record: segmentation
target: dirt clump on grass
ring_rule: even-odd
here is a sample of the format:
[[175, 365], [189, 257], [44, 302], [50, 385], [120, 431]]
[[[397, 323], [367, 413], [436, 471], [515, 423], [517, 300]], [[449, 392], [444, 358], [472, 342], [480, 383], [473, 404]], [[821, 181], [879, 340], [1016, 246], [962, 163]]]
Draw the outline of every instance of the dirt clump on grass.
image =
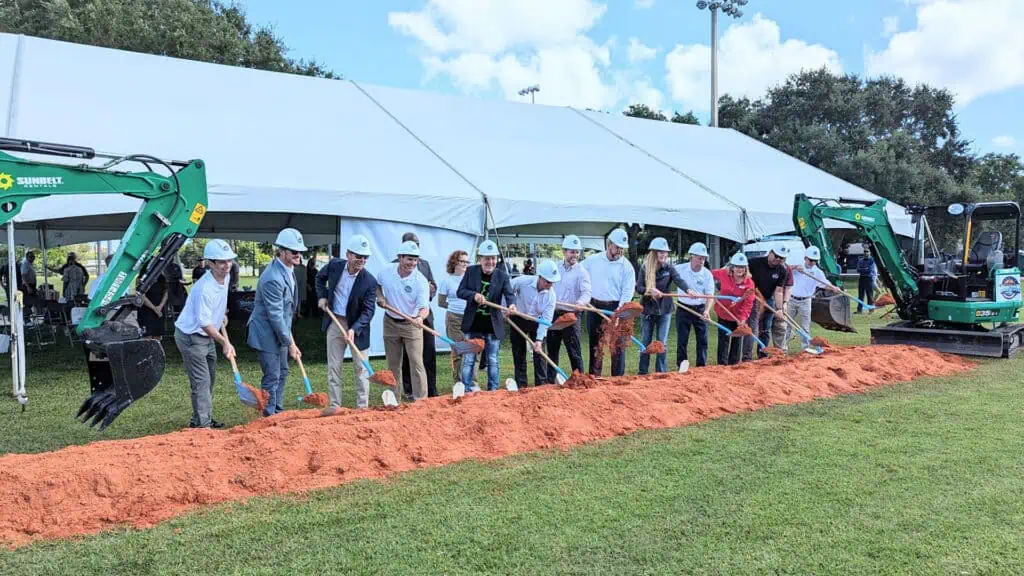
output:
[[397, 387], [397, 381], [393, 373], [389, 370], [382, 370], [380, 371], [375, 371], [370, 380], [380, 385], [387, 387]]
[[298, 493], [367, 478], [384, 478], [399, 472], [471, 459], [485, 460], [541, 449], [562, 449], [646, 429], [674, 427], [769, 406], [863, 391], [875, 386], [967, 371], [974, 365], [961, 358], [909, 346], [876, 346], [832, 349], [823, 354], [768, 359], [731, 366], [716, 366], [643, 376], [604, 378], [574, 373], [565, 386], [541, 386], [517, 392], [503, 390], [458, 398], [436, 397], [390, 409], [341, 409], [333, 418], [320, 418], [319, 410], [293, 410], [225, 430], [193, 429], [134, 439], [95, 442], [48, 453], [0, 456], [0, 498], [6, 505], [0, 517], [0, 540], [13, 548], [35, 540], [80, 536], [123, 526], [144, 528], [203, 506], [264, 495]]
[[313, 406], [325, 407], [329, 404], [329, 400], [326, 393], [313, 393], [303, 397], [302, 401], [306, 404]]
[[819, 336], [811, 338], [809, 343], [814, 346], [825, 349], [832, 348], [831, 344], [826, 338]]
[[890, 293], [886, 292], [879, 297], [873, 304], [877, 307], [888, 306], [895, 305], [895, 301]]

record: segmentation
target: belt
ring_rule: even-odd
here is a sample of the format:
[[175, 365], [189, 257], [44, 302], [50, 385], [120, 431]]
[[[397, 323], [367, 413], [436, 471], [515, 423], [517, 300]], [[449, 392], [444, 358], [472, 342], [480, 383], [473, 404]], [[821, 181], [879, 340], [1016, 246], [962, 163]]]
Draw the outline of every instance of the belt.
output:
[[396, 318], [388, 314], [384, 315], [390, 320], [397, 323], [403, 323], [407, 322], [407, 320], [403, 318]]
[[791, 294], [791, 299], [801, 301], [806, 300], [812, 298], [811, 296], [803, 296], [805, 297], [797, 296], [792, 296]]
[[598, 308], [607, 308], [609, 307], [614, 308], [618, 308], [619, 302], [617, 301], [605, 301], [594, 299], [591, 300], [591, 305]]

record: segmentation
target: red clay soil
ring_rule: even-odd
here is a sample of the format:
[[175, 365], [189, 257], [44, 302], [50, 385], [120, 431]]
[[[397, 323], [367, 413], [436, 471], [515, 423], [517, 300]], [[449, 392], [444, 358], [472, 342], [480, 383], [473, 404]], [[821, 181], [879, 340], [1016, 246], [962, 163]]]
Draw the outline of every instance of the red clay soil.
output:
[[665, 353], [666, 351], [664, 344], [660, 340], [655, 340], [647, 345], [645, 353], [650, 355], [661, 354]]
[[262, 413], [269, 401], [269, 391], [258, 389], [242, 381], [242, 386], [248, 390], [256, 400], [256, 406], [254, 407], [258, 413]]
[[560, 330], [576, 324], [578, 319], [575, 313], [565, 313], [554, 322], [550, 328], [556, 330]]
[[634, 320], [619, 320], [613, 319], [603, 323], [603, 327], [599, 342], [599, 353], [603, 355], [607, 352], [614, 353], [619, 351], [628, 346], [631, 337], [634, 333]]
[[188, 429], [168, 434], [70, 447], [52, 453], [0, 456], [0, 541], [13, 548], [34, 540], [79, 536], [121, 526], [147, 527], [202, 506], [270, 494], [295, 493], [469, 459], [490, 459], [540, 449], [561, 449], [646, 429], [674, 427], [773, 405], [803, 402], [921, 377], [962, 373], [974, 366], [962, 358], [904, 345], [833, 349], [821, 355], [772, 358], [727, 367], [717, 366], [640, 377], [600, 378], [575, 374], [566, 385], [476, 394], [459, 398], [437, 397], [395, 408], [363, 410], [341, 409], [332, 417], [320, 417], [317, 410], [290, 411], [226, 430]]
[[326, 393], [313, 393], [308, 395], [307, 395], [302, 399], [304, 403], [313, 406], [325, 407], [329, 404], [329, 400]]
[[485, 343], [483, 339], [478, 338], [474, 339], [468, 339], [464, 341], [474, 348], [475, 353], [479, 353], [483, 351], [485, 347]]
[[613, 318], [628, 320], [640, 315], [643, 313], [643, 305], [637, 302], [627, 302], [618, 308], [612, 315]]
[[382, 370], [378, 371], [375, 371], [370, 380], [380, 385], [387, 387], [393, 387], [397, 386], [397, 381], [393, 373], [389, 370]]
[[819, 347], [825, 349], [832, 347], [831, 343], [825, 338], [819, 336], [811, 338], [810, 343], [811, 345]]
[[751, 329], [747, 324], [742, 324], [732, 331], [732, 335], [737, 337], [752, 336], [753, 334]]
[[895, 305], [895, 301], [890, 293], [885, 293], [877, 299], [873, 304], [878, 307]]

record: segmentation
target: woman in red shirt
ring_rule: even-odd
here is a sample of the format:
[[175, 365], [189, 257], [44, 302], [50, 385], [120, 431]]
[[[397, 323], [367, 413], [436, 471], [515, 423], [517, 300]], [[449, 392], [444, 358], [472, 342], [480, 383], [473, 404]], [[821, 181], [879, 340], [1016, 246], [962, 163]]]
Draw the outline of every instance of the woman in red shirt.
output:
[[[711, 271], [718, 288], [718, 294], [742, 298], [734, 302], [716, 299], [715, 310], [719, 323], [731, 330], [746, 322], [752, 310], [754, 301], [753, 292], [755, 288], [753, 281], [749, 274], [747, 257], [742, 253], [737, 253], [731, 258], [728, 267]], [[732, 338], [719, 329], [718, 342], [718, 365], [733, 365], [740, 363], [743, 337]]]

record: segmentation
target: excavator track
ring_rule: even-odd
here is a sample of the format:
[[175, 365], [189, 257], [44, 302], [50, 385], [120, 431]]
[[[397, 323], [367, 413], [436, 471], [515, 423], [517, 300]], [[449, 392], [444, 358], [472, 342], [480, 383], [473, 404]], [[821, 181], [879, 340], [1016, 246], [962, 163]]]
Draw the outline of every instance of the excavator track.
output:
[[1024, 324], [1007, 324], [988, 330], [984, 329], [968, 330], [940, 326], [915, 324], [909, 321], [903, 321], [871, 328], [871, 343], [881, 345], [912, 345], [958, 355], [999, 358], [1008, 358], [1014, 356], [1024, 345]]

